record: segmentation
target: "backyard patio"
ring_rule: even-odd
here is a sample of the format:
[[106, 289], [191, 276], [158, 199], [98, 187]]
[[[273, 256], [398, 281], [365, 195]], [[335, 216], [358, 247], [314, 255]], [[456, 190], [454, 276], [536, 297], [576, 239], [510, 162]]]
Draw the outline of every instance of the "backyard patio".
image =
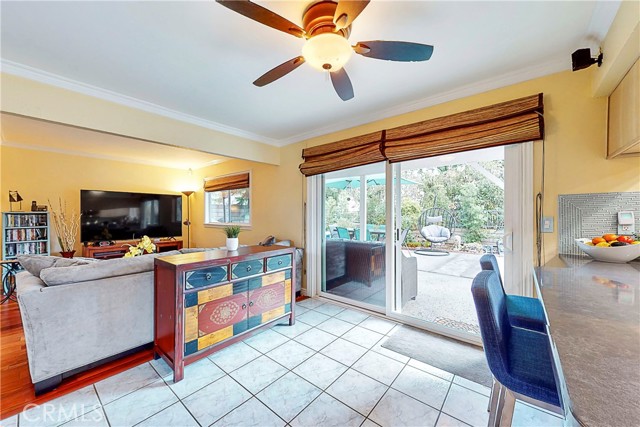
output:
[[[407, 316], [473, 334], [479, 334], [478, 323], [470, 290], [473, 278], [480, 270], [479, 260], [483, 253], [493, 253], [503, 264], [504, 206], [504, 148], [495, 147], [486, 149], [403, 162], [394, 170], [391, 190], [387, 189], [387, 175], [383, 164], [362, 166], [328, 173], [324, 178], [324, 231], [323, 292], [378, 308], [386, 307], [387, 240], [400, 241], [403, 255], [397, 266], [402, 273], [402, 290], [397, 310]], [[394, 225], [389, 224], [387, 201], [393, 196]], [[388, 239], [390, 231], [398, 236]]]
[[[479, 334], [477, 317], [470, 289], [472, 280], [481, 269], [479, 262], [481, 254], [458, 253], [452, 252], [447, 256], [429, 256], [417, 255], [412, 251], [405, 251], [417, 259], [418, 269], [418, 291], [415, 300], [411, 300], [402, 307], [402, 313], [420, 319], [463, 331]], [[500, 255], [495, 255], [502, 270], [504, 258]]]
[[[415, 299], [407, 301], [402, 308], [401, 313], [418, 319], [439, 324], [454, 329], [475, 334], [479, 334], [477, 317], [470, 289], [473, 278], [481, 270], [479, 261], [482, 254], [452, 252], [447, 256], [428, 256], [415, 254], [414, 250], [404, 249], [404, 255], [416, 258], [417, 262], [417, 294]], [[374, 282], [369, 286], [357, 281], [350, 281], [330, 289], [328, 293], [348, 298], [357, 301], [384, 307], [386, 295], [384, 276]], [[502, 270], [504, 259], [502, 255], [495, 255]]]

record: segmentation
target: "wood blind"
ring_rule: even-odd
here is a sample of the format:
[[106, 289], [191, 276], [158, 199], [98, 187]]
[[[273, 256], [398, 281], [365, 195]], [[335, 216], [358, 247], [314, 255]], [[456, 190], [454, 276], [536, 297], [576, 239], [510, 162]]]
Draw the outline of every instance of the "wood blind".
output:
[[385, 130], [328, 144], [303, 149], [304, 162], [299, 167], [304, 175], [309, 176], [384, 161], [397, 162], [497, 146], [543, 139], [544, 132], [543, 105], [543, 93], [534, 95], [468, 111]]
[[387, 130], [382, 149], [385, 156], [391, 163], [447, 154], [542, 139], [544, 130], [543, 109], [543, 97], [541, 93], [535, 95], [460, 113], [416, 123]]
[[299, 167], [300, 171], [306, 176], [310, 176], [353, 167], [374, 163], [386, 160], [381, 151], [382, 131], [376, 132], [327, 144], [303, 149], [303, 155], [304, 161]]
[[230, 190], [238, 189], [249, 188], [250, 183], [249, 172], [231, 175], [215, 178], [205, 180], [204, 189], [207, 192]]

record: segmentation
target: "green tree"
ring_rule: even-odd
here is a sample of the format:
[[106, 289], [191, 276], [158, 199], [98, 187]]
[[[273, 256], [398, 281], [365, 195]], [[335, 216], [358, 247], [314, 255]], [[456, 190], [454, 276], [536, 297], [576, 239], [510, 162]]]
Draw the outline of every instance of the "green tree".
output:
[[460, 222], [465, 227], [464, 239], [466, 243], [481, 242], [485, 235], [484, 230], [484, 226], [486, 222], [486, 215], [484, 207], [478, 200], [478, 191], [476, 183], [469, 183], [461, 188], [458, 199]]

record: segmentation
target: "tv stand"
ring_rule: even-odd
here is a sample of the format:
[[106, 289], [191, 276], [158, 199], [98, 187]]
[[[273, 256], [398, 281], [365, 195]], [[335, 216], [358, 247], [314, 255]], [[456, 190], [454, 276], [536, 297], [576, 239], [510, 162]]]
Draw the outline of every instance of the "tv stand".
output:
[[[140, 240], [131, 240], [129, 241], [117, 241], [114, 245], [102, 246], [84, 246], [82, 254], [83, 257], [100, 259], [122, 258], [129, 249], [129, 245], [137, 245]], [[183, 248], [183, 240], [164, 240], [156, 241], [152, 239], [153, 242], [156, 246], [157, 252], [165, 252], [173, 250], [178, 250]]]

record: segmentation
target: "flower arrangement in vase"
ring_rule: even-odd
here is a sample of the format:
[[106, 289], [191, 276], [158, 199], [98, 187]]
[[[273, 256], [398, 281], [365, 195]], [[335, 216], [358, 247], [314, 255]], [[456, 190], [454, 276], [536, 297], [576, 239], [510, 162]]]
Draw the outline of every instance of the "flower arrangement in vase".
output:
[[67, 210], [67, 204], [65, 200], [64, 204], [59, 197], [59, 203], [58, 210], [55, 209], [49, 199], [48, 202], [50, 209], [53, 223], [56, 231], [57, 237], [61, 250], [60, 252], [63, 258], [73, 258], [75, 250], [74, 248], [77, 235], [79, 228], [81, 212], [77, 214], [74, 210], [69, 214]]
[[124, 257], [133, 257], [142, 255], [146, 253], [152, 253], [156, 251], [156, 246], [149, 237], [145, 235], [140, 240], [137, 245], [128, 245], [129, 249], [127, 253], [125, 253]]
[[238, 236], [241, 231], [240, 226], [228, 226], [223, 229], [227, 237], [226, 242], [226, 248], [230, 251], [234, 251], [238, 249], [239, 243]]

